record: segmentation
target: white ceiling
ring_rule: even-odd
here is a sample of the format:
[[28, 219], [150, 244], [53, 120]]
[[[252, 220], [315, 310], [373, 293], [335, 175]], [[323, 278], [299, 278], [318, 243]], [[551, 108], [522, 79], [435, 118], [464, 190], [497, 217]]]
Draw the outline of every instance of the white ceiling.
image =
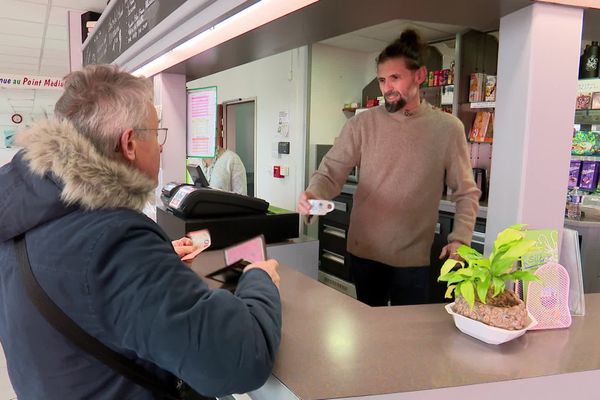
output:
[[[68, 35], [68, 10], [102, 12], [106, 6], [108, 0], [0, 0], [0, 74], [27, 74], [62, 78], [69, 72]], [[10, 115], [17, 112], [25, 117], [25, 122], [42, 115], [52, 113], [55, 103], [61, 92], [61, 90], [10, 89], [0, 87], [0, 127], [10, 125]]]
[[409, 21], [396, 19], [377, 25], [325, 40], [319, 43], [331, 46], [368, 53], [380, 51], [399, 36], [401, 32], [408, 28], [412, 28], [418, 31], [425, 42], [429, 42], [449, 39], [453, 39], [457, 33], [465, 30], [465, 27], [445, 24], [420, 22]]

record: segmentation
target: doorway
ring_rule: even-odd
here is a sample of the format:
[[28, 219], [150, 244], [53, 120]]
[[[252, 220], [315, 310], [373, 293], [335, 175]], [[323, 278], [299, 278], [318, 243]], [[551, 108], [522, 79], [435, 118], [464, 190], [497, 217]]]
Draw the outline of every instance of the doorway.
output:
[[255, 144], [256, 140], [255, 133], [255, 99], [240, 99], [223, 103], [224, 139], [224, 148], [231, 150], [237, 153], [242, 161], [246, 170], [247, 184], [247, 192], [248, 196], [255, 196]]

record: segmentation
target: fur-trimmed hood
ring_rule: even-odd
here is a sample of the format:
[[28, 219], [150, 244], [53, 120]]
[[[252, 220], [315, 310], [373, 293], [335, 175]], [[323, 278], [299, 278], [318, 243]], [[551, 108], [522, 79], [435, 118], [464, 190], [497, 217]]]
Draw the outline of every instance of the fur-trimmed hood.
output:
[[10, 238], [44, 222], [61, 216], [76, 208], [91, 210], [111, 208], [126, 208], [141, 211], [155, 187], [155, 183], [141, 172], [124, 163], [102, 156], [88, 139], [78, 133], [72, 124], [66, 121], [45, 120], [37, 123], [17, 135], [17, 144], [23, 148], [10, 163], [0, 169], [0, 185], [3, 189], [0, 195], [0, 241]]

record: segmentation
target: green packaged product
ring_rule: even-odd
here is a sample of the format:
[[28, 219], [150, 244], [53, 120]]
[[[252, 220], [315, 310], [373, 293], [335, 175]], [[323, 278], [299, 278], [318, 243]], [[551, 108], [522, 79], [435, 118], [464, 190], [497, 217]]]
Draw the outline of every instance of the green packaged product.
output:
[[593, 131], [576, 131], [573, 137], [572, 144], [572, 155], [585, 156], [590, 156], [600, 154], [600, 133]]

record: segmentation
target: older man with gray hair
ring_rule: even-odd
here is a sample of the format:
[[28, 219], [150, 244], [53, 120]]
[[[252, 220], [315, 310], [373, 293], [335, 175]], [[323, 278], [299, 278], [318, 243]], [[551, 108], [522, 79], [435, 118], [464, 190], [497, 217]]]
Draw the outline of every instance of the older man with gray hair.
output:
[[[152, 100], [152, 88], [148, 79], [135, 77], [111, 65], [90, 66], [66, 76], [64, 93], [56, 104], [54, 119], [39, 121], [17, 136], [22, 149], [10, 163], [0, 169], [0, 305], [0, 340], [5, 351], [10, 378], [19, 399], [108, 399], [203, 398], [195, 394], [181, 395], [182, 380], [196, 392], [213, 397], [260, 388], [270, 374], [281, 336], [281, 306], [278, 289], [277, 261], [269, 260], [246, 267], [234, 295], [224, 290], [212, 290], [180, 260], [166, 234], [140, 211], [155, 188], [164, 138]], [[91, 352], [64, 333], [66, 322], [52, 325], [45, 311], [50, 302], [99, 347], [121, 358], [146, 379], [140, 379]], [[46, 297], [40, 303], [31, 292], [36, 280]]]

